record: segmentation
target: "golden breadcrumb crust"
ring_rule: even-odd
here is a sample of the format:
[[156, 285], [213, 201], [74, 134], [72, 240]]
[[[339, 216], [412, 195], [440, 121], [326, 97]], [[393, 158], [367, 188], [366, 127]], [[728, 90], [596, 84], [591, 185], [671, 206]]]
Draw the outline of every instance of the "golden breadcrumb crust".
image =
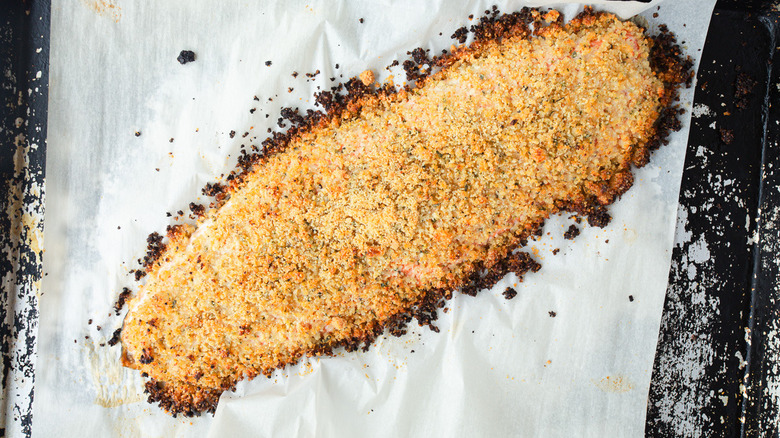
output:
[[589, 215], [597, 225], [609, 219], [603, 208], [632, 185], [631, 165], [643, 166], [669, 130], [679, 128], [672, 105], [678, 84], [690, 79], [690, 64], [682, 60], [670, 35], [650, 39], [638, 25], [588, 10], [564, 26], [559, 14], [528, 11], [483, 20], [475, 42], [407, 71], [417, 85], [396, 91], [387, 86], [372, 92], [373, 73], [347, 83], [359, 91], [329, 108], [328, 116], [314, 115], [268, 146], [273, 152], [257, 156], [231, 177], [231, 187], [215, 191], [217, 203], [193, 226], [171, 228], [167, 244], [154, 237], [145, 283], [131, 300], [122, 331], [123, 363], [148, 375], [150, 399], [174, 414], [213, 410], [220, 394], [240, 381], [295, 363], [303, 356], [330, 354], [334, 348], [366, 346], [387, 327], [398, 332], [414, 315], [427, 324], [455, 288], [472, 293], [510, 271], [523, 272], [540, 268], [527, 254], [512, 252], [552, 214], [565, 210]]

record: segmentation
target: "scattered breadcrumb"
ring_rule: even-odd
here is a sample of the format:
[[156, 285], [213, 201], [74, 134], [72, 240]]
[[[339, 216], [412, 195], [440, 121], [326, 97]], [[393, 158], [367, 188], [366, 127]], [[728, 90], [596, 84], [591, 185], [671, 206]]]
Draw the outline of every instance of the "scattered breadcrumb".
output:
[[366, 70], [361, 73], [359, 77], [364, 86], [368, 86], [374, 83], [375, 80], [375, 76], [372, 70]]

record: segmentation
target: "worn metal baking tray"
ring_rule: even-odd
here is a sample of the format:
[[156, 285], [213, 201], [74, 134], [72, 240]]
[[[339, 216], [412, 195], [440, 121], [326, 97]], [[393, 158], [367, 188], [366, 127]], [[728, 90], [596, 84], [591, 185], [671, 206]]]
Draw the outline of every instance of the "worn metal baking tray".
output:
[[[676, 241], [648, 403], [646, 436], [778, 436], [780, 432], [780, 340], [776, 326], [780, 325], [780, 258], [780, 174], [776, 170], [780, 164], [780, 72], [772, 66], [778, 51], [777, 32], [780, 7], [771, 2], [743, 2], [719, 1], [713, 16], [698, 77], [693, 120], [681, 191]], [[0, 250], [0, 352], [3, 358], [1, 435], [30, 436], [37, 323], [37, 284], [41, 275], [35, 231], [41, 226], [34, 218], [43, 213], [42, 185], [44, 181], [50, 1], [8, 2], [0, 12]]]

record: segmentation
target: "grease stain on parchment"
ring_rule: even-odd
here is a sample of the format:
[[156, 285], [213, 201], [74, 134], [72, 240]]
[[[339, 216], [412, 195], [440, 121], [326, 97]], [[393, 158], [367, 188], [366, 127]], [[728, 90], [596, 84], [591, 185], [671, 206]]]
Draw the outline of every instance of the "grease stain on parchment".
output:
[[112, 0], [81, 0], [81, 3], [86, 7], [100, 16], [111, 19], [115, 22], [119, 22], [121, 18], [121, 8]]
[[140, 389], [141, 384], [136, 373], [128, 373], [114, 353], [111, 348], [101, 347], [91, 342], [86, 342], [85, 349], [86, 362], [95, 390], [95, 404], [109, 408], [131, 403], [141, 402], [146, 399]]
[[592, 380], [593, 384], [601, 391], [609, 393], [626, 393], [632, 390], [634, 386], [632, 382], [626, 377], [618, 375], [619, 376], [607, 376], [598, 381]]

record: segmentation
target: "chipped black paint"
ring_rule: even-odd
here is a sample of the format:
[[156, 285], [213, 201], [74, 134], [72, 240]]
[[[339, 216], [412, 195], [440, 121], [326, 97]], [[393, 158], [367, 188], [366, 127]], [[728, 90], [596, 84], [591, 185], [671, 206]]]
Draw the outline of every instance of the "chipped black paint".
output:
[[[780, 166], [776, 140], [767, 141], [765, 128], [768, 120], [778, 121], [778, 116], [767, 118], [767, 93], [777, 103], [777, 71], [769, 77], [776, 45], [774, 23], [779, 13], [750, 3], [720, 2], [715, 9], [700, 65], [691, 130], [681, 190], [677, 229], [669, 284], [651, 385], [645, 436], [658, 437], [688, 437], [777, 436], [778, 388], [768, 395], [762, 387], [772, 379], [769, 371], [780, 358], [780, 346], [775, 346], [772, 354], [765, 350], [773, 338], [759, 339], [756, 335], [758, 325], [767, 322], [772, 311], [777, 318], [778, 300], [768, 301], [778, 295], [776, 252], [768, 254], [770, 248], [778, 249], [776, 229], [763, 231], [758, 246], [756, 241], [757, 221], [763, 229], [767, 214], [780, 208], [780, 194], [770, 198], [764, 188], [773, 175], [767, 168]], [[756, 83], [750, 97], [738, 92], [739, 76], [747, 75]], [[756, 248], [771, 268], [763, 272], [756, 256]], [[722, 142], [720, 130], [732, 131], [732, 142]], [[780, 129], [769, 130], [769, 138], [779, 139]], [[767, 234], [774, 234], [774, 246], [768, 245]], [[755, 398], [761, 394], [765, 396], [760, 404]], [[752, 279], [755, 273], [764, 283]]]
[[761, 103], [765, 132], [762, 148], [763, 154], [759, 190], [760, 213], [757, 225], [756, 247], [757, 251], [753, 273], [751, 309], [747, 337], [750, 341], [747, 359], [747, 369], [744, 380], [746, 400], [743, 404], [745, 422], [742, 429], [742, 436], [780, 436], [780, 334], [780, 246], [780, 144], [780, 69], [776, 63], [780, 59], [779, 26], [780, 14], [773, 6], [773, 13], [763, 15], [759, 18], [773, 36], [771, 52], [773, 56], [768, 84], [758, 83], [758, 96], [765, 93], [765, 97]]
[[[778, 43], [767, 44], [769, 25], [778, 14], [761, 10], [763, 1], [719, 1], [701, 70], [699, 86], [706, 82], [708, 88], [698, 90], [696, 101], [705, 103], [717, 114], [694, 118], [682, 190], [679, 227], [648, 407], [646, 436], [748, 436], [777, 434], [778, 392], [767, 388], [780, 379], [776, 374], [780, 354], [775, 321], [780, 319], [780, 296], [775, 279], [780, 276], [777, 256], [780, 251], [776, 230], [780, 228], [780, 173], [780, 126], [771, 123], [780, 119], [779, 73], [776, 68], [768, 82], [764, 68], [747, 111], [749, 116], [733, 111], [729, 117], [722, 114], [721, 102], [731, 105], [735, 60], [742, 60], [743, 71], [760, 69], [759, 62], [766, 64]], [[48, 69], [49, 1], [8, 3], [0, 12], [0, 146], [0, 270], [3, 288], [0, 306], [0, 350], [3, 360], [3, 414], [0, 423], [0, 435], [30, 436], [32, 387], [37, 321], [37, 299], [32, 286], [42, 275], [25, 233], [12, 234], [16, 219], [6, 214], [16, 187], [28, 212], [43, 213], [42, 194], [34, 196], [33, 186], [43, 183]], [[27, 171], [15, 176], [13, 144], [18, 133], [26, 135], [25, 145], [36, 144], [40, 147], [25, 153]], [[734, 129], [735, 139], [729, 146], [718, 142], [719, 129]], [[758, 227], [758, 259], [751, 258], [754, 233]], [[707, 248], [708, 260], [694, 259], [701, 244]], [[763, 123], [769, 120], [767, 135], [759, 139]], [[771, 108], [761, 98], [768, 88]], [[763, 212], [756, 227], [756, 216], [760, 204]], [[749, 339], [744, 332], [749, 323], [753, 325]], [[23, 118], [22, 126], [15, 126], [18, 117]]]
[[43, 202], [48, 74], [49, 1], [33, 2], [8, 2], [0, 11], [0, 117], [0, 254], [0, 353], [2, 357], [2, 417], [0, 421], [0, 434], [10, 436], [31, 436], [34, 371], [38, 320], [37, 300], [38, 286], [41, 276], [41, 265]]

